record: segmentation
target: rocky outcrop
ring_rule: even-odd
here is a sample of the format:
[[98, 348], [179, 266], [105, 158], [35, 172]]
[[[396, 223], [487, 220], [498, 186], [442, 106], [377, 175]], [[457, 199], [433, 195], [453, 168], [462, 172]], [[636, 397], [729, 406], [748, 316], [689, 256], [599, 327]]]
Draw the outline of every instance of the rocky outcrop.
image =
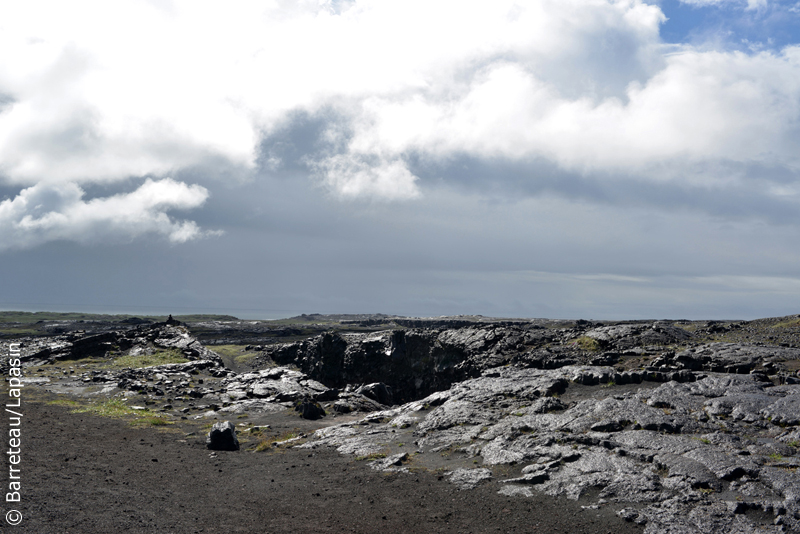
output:
[[222, 399], [231, 402], [247, 398], [256, 399], [262, 399], [269, 402], [285, 402], [292, 403], [301, 399], [309, 399], [313, 401], [323, 401], [337, 398], [337, 390], [329, 388], [298, 371], [281, 367], [265, 369], [257, 372], [241, 374], [231, 373], [228, 378], [223, 379], [220, 389]]
[[[621, 517], [646, 525], [646, 532], [780, 532], [778, 525], [793, 529], [800, 527], [800, 480], [793, 474], [800, 465], [797, 455], [800, 444], [800, 385], [775, 386], [752, 375], [689, 372], [695, 380], [647, 383], [635, 390], [610, 381], [617, 371], [607, 367], [567, 366], [552, 371], [509, 367], [491, 370], [420, 400], [372, 414], [361, 420], [319, 430], [303, 447], [331, 446], [346, 454], [372, 454], [400, 440], [413, 440], [416, 451], [414, 462], [423, 466], [426, 457], [436, 458], [442, 450], [483, 465], [479, 468], [460, 468], [448, 473], [448, 479], [463, 488], [492, 479], [491, 466], [509, 466], [519, 474], [493, 478], [499, 492], [524, 498], [538, 492], [575, 499], [593, 499], [589, 506], [616, 506]], [[756, 510], [770, 522], [751, 520], [748, 510]]]
[[686, 349], [673, 355], [666, 355], [651, 364], [676, 369], [685, 369], [732, 373], [749, 373], [754, 370], [760, 369], [771, 375], [776, 362], [800, 360], [800, 349], [771, 346], [761, 346], [733, 343], [709, 343]]
[[555, 334], [542, 328], [529, 325], [525, 327], [486, 325], [485, 326], [438, 330], [434, 329], [393, 330], [367, 334], [342, 334], [330, 332], [302, 342], [278, 345], [267, 349], [266, 354], [279, 365], [295, 364], [305, 373], [317, 380], [338, 388], [351, 384], [382, 382], [391, 387], [394, 401], [402, 402], [421, 397], [439, 390], [446, 389], [455, 382], [479, 375], [485, 369], [508, 363], [521, 352], [552, 340]]
[[[174, 410], [177, 417], [220, 417], [232, 414], [283, 412], [327, 424], [306, 441], [290, 442], [303, 448], [330, 447], [368, 462], [373, 469], [400, 473], [429, 468], [464, 491], [485, 484], [506, 495], [521, 499], [540, 493], [580, 500], [586, 509], [613, 507], [621, 518], [644, 525], [646, 532], [800, 532], [800, 485], [797, 474], [800, 445], [800, 349], [794, 347], [800, 320], [796, 319], [745, 323], [632, 322], [616, 324], [587, 322], [488, 322], [463, 318], [429, 327], [361, 333], [328, 332], [298, 342], [262, 347], [264, 367], [247, 373], [234, 373], [180, 325], [160, 324], [117, 332], [26, 341], [23, 351], [27, 362], [57, 362], [87, 355], [146, 355], [158, 350], [176, 351], [190, 362], [133, 369], [56, 367], [70, 384], [151, 404], [163, 396], [163, 411]], [[337, 414], [363, 413], [335, 426]], [[216, 431], [236, 434], [229, 423]]]
[[356, 390], [357, 394], [367, 397], [377, 402], [377, 403], [390, 406], [394, 404], [392, 389], [382, 382], [363, 385]]
[[693, 335], [687, 331], [667, 322], [658, 321], [648, 324], [624, 324], [599, 327], [587, 331], [584, 335], [597, 341], [605, 348], [611, 348], [615, 350], [623, 350], [638, 347], [673, 345], [679, 343], [684, 343], [692, 339]]
[[25, 345], [25, 349], [22, 360], [31, 365], [102, 356], [108, 356], [112, 353], [122, 355], [133, 353], [133, 355], [150, 353], [160, 350], [174, 349], [188, 360], [201, 360], [214, 361], [220, 366], [222, 362], [219, 355], [203, 346], [195, 337], [191, 336], [187, 328], [174, 321], [170, 323], [160, 323], [128, 329], [90, 335], [72, 334], [45, 339], [39, 339]]

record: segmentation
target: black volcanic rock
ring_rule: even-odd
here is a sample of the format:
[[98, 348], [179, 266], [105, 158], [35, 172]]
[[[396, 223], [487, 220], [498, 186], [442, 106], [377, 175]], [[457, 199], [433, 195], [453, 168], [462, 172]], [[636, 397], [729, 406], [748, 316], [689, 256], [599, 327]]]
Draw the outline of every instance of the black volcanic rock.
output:
[[42, 342], [38, 350], [28, 352], [23, 358], [24, 361], [41, 363], [103, 356], [112, 351], [119, 353], [136, 352], [145, 353], [149, 350], [178, 349], [187, 360], [203, 360], [214, 361], [221, 365], [222, 361], [219, 355], [205, 347], [191, 335], [186, 327], [160, 323], [155, 323], [124, 330], [118, 330], [96, 334], [72, 334], [50, 338]]
[[215, 423], [208, 434], [206, 440], [206, 445], [208, 449], [213, 450], [234, 451], [239, 450], [240, 446], [234, 425], [228, 421]]
[[299, 412], [302, 418], [310, 420], [316, 420], [326, 416], [326, 413], [319, 403], [310, 398], [305, 398], [295, 403], [295, 411]]
[[366, 334], [344, 334], [329, 332], [304, 341], [268, 347], [265, 352], [272, 360], [281, 365], [296, 365], [306, 374], [330, 386], [342, 388], [347, 384], [381, 382], [391, 387], [394, 401], [407, 401], [448, 387], [455, 382], [480, 375], [482, 370], [508, 363], [521, 352], [553, 340], [553, 334], [542, 334], [540, 330], [509, 326], [498, 327], [492, 324], [454, 329], [426, 329], [390, 330]]
[[[178, 412], [170, 416], [199, 419], [238, 414], [282, 417], [293, 408], [310, 421], [293, 422], [320, 430], [284, 445], [313, 449], [332, 446], [341, 453], [372, 460], [369, 466], [397, 473], [415, 472], [415, 468], [437, 470], [460, 489], [491, 487], [504, 496], [522, 499], [541, 493], [580, 500], [585, 511], [612, 507], [621, 518], [643, 525], [646, 533], [800, 532], [800, 458], [800, 348], [800, 318], [796, 317], [745, 322], [638, 321], [619, 323], [578, 321], [492, 322], [477, 318], [413, 320], [414, 328], [377, 331], [330, 331], [291, 343], [264, 346], [251, 372], [234, 373], [182, 326], [162, 323], [119, 331], [24, 340], [22, 349], [27, 363], [63, 360], [84, 355], [146, 354], [152, 350], [174, 349], [192, 361], [146, 368], [115, 370], [102, 366], [74, 371], [52, 366], [65, 374], [60, 386], [93, 391], [91, 395], [120, 395]], [[214, 426], [218, 434], [230, 433], [226, 447], [234, 447], [235, 429], [228, 422]], [[403, 318], [387, 317], [374, 320], [400, 324]], [[371, 324], [369, 316], [357, 320]]]
[[378, 383], [374, 383], [362, 386], [356, 390], [356, 393], [363, 395], [381, 404], [389, 406], [394, 405], [392, 392], [390, 387], [386, 386], [386, 384], [380, 382]]

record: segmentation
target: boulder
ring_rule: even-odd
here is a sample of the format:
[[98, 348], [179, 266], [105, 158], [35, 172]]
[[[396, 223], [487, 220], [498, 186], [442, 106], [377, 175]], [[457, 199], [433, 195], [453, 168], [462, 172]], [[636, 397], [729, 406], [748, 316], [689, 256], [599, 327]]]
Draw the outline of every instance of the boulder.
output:
[[239, 450], [240, 446], [234, 425], [230, 421], [219, 422], [214, 424], [207, 436], [206, 441], [207, 448], [211, 450], [223, 450], [232, 451]]
[[393, 400], [392, 389], [380, 381], [379, 383], [374, 383], [362, 386], [356, 390], [356, 393], [363, 395], [383, 405], [390, 406], [394, 404]]
[[327, 414], [320, 404], [309, 398], [305, 398], [296, 402], [295, 406], [295, 410], [299, 412], [302, 418], [310, 420], [316, 420], [323, 417]]

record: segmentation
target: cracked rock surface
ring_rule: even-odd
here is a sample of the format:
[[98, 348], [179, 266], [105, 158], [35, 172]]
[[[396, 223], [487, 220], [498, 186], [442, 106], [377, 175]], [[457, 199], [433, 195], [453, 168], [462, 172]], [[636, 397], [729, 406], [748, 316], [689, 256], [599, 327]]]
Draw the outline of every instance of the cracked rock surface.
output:
[[[545, 495], [575, 501], [585, 510], [604, 509], [648, 533], [800, 532], [800, 316], [745, 322], [642, 321], [623, 323], [576, 321], [490, 321], [468, 318], [425, 320], [379, 316], [289, 342], [258, 345], [251, 364], [241, 369], [205, 346], [185, 325], [170, 323], [145, 324], [123, 329], [20, 339], [24, 366], [37, 371], [24, 379], [28, 385], [56, 393], [121, 399], [136, 409], [161, 405], [160, 414], [176, 421], [250, 418], [255, 425], [240, 432], [245, 450], [252, 429], [269, 428], [267, 417], [293, 418], [304, 431], [274, 442], [271, 448], [331, 449], [393, 476], [411, 476], [422, 471], [435, 473], [460, 494], [480, 488], [515, 500]], [[181, 363], [129, 368], [105, 364], [121, 357], [140, 357], [167, 350], [182, 357]], [[233, 325], [217, 326], [215, 331], [238, 336]], [[248, 329], [260, 335], [269, 328], [251, 324]], [[288, 335], [303, 331], [282, 325]]]
[[[373, 454], [400, 440], [412, 440], [416, 449], [411, 463], [422, 465], [442, 451], [482, 466], [449, 470], [446, 478], [462, 489], [489, 482], [504, 494], [524, 498], [536, 491], [573, 499], [589, 499], [589, 506], [614, 506], [623, 518], [646, 525], [646, 532], [778, 532], [800, 528], [800, 497], [798, 424], [800, 385], [776, 386], [751, 375], [704, 373], [687, 382], [645, 383], [644, 387], [623, 389], [608, 382], [594, 386], [581, 385], [591, 377], [614, 377], [614, 369], [588, 366], [566, 366], [555, 371], [506, 367], [485, 372], [483, 377], [466, 380], [427, 397], [368, 417], [317, 431], [303, 447], [331, 446], [346, 454]], [[509, 477], [493, 476], [491, 468], [507, 468]]]

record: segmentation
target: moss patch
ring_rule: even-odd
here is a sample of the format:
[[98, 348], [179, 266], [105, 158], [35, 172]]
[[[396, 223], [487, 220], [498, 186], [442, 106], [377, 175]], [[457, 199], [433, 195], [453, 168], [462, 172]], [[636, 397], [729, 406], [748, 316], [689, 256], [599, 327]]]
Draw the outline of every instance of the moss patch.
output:
[[800, 318], [796, 318], [786, 321], [779, 322], [773, 325], [772, 324], [772, 328], [785, 328], [796, 327], [800, 326]]
[[136, 410], [132, 408], [119, 399], [111, 399], [100, 402], [94, 402], [86, 404], [82, 404], [76, 401], [59, 399], [55, 401], [51, 401], [47, 404], [66, 406], [72, 408], [70, 413], [87, 413], [103, 417], [118, 418], [133, 418], [129, 423], [134, 426], [162, 426], [174, 424], [162, 415], [154, 413], [146, 409], [142, 410]]
[[112, 368], [140, 368], [167, 364], [184, 363], [190, 361], [185, 358], [181, 352], [176, 349], [172, 349], [156, 352], [150, 355], [126, 356], [121, 356], [115, 359], [105, 367]]
[[[255, 447], [253, 452], [263, 452], [275, 448], [277, 443], [288, 440], [293, 438], [298, 437], [299, 434], [292, 432], [288, 432], [283, 434], [266, 438], [261, 439]], [[292, 446], [298, 443], [296, 442], [292, 442]]]
[[241, 355], [244, 351], [244, 345], [208, 345], [210, 349], [222, 356], [230, 358], [235, 358]]
[[582, 336], [572, 341], [572, 344], [576, 346], [582, 350], [594, 352], [601, 350], [601, 346], [599, 342], [595, 339], [587, 336]]
[[382, 459], [387, 457], [387, 454], [382, 452], [378, 452], [380, 453], [374, 453], [362, 456], [359, 456], [355, 458], [356, 461], [373, 460]]

